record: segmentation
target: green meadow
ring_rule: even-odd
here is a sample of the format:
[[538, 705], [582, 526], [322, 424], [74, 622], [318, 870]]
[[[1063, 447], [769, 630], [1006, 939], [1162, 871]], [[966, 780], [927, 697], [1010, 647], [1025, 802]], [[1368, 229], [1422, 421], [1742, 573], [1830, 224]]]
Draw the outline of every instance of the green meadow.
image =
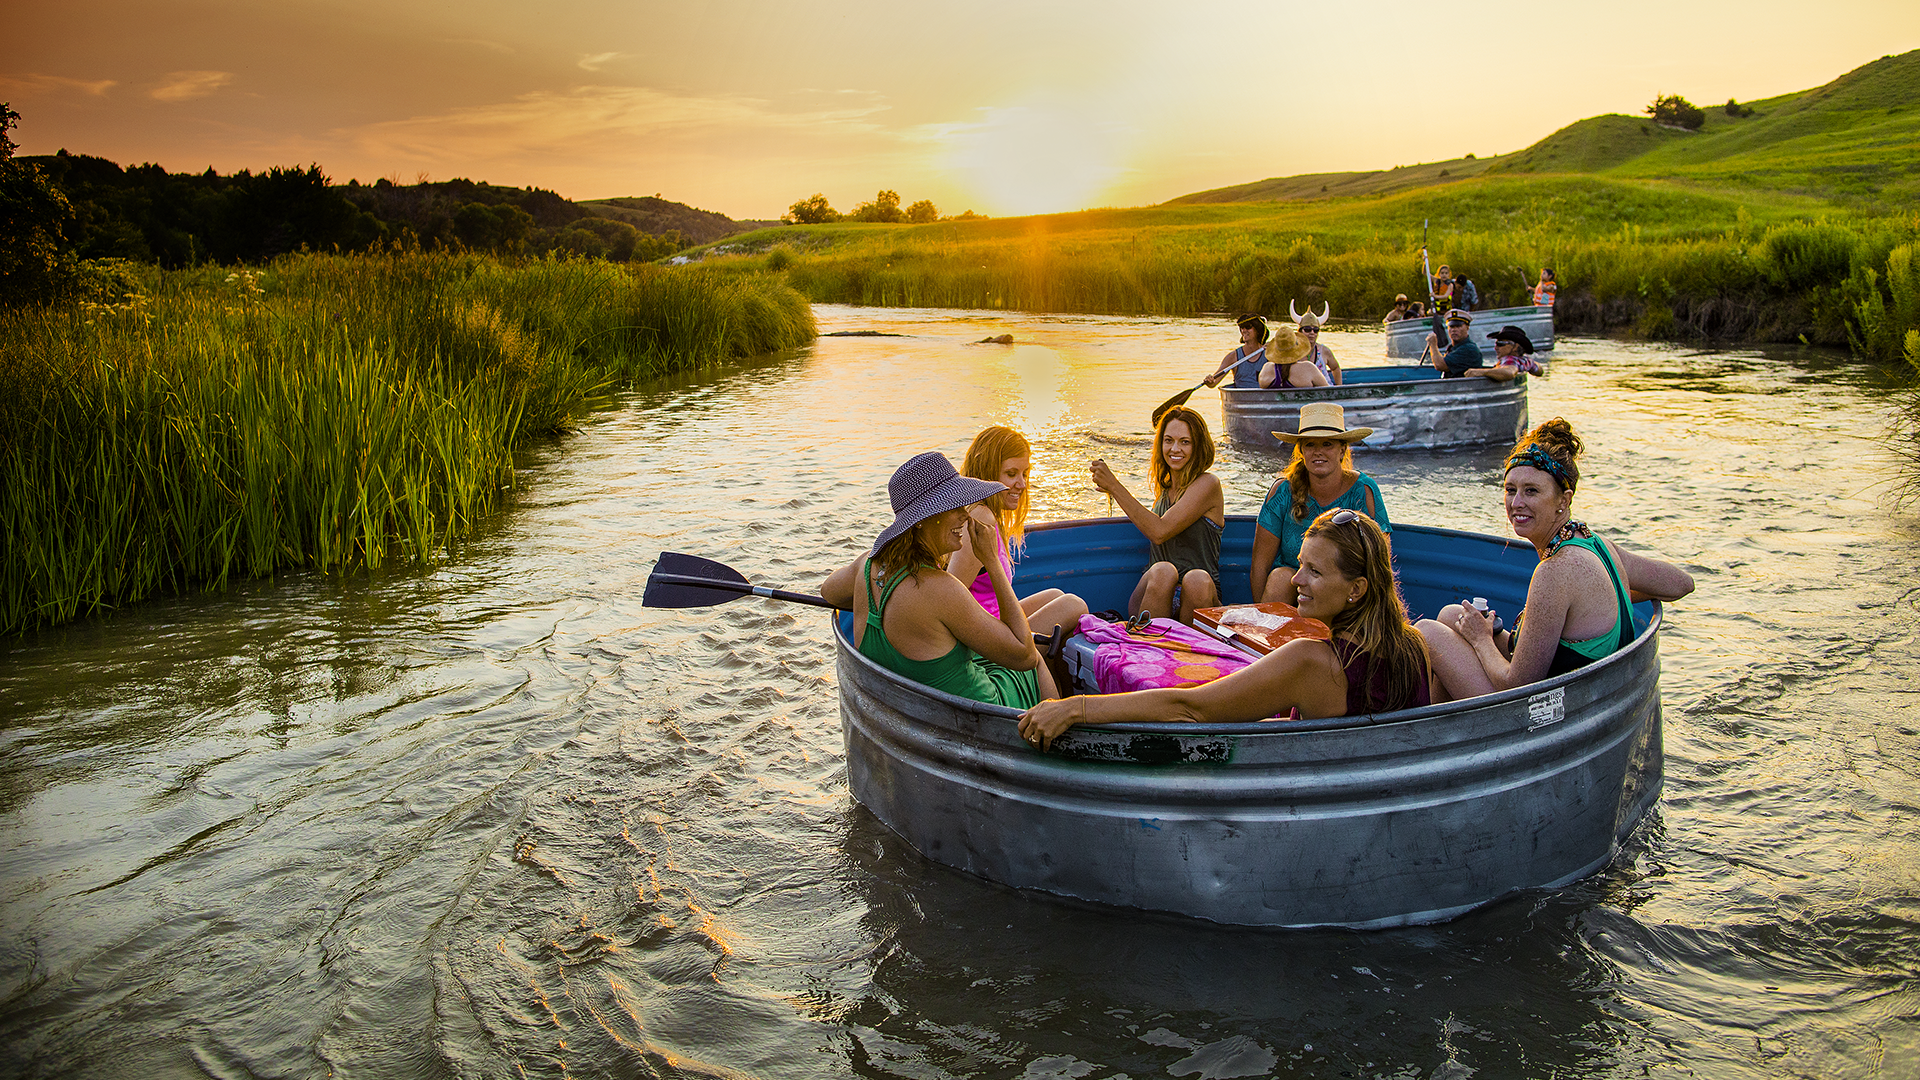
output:
[[917, 225], [793, 225], [734, 237], [696, 252], [718, 270], [777, 273], [815, 302], [1128, 314], [1285, 313], [1289, 300], [1332, 303], [1336, 317], [1376, 320], [1398, 292], [1423, 297], [1420, 249], [1478, 283], [1485, 307], [1519, 303], [1541, 266], [1554, 267], [1560, 284], [1559, 326], [1567, 330], [1686, 340], [1804, 341], [1845, 346], [1882, 359], [1901, 356], [1914, 303], [1910, 266], [1920, 227], [1920, 51], [1876, 61], [1821, 88], [1744, 105], [1739, 115], [1711, 105], [1698, 132], [1664, 127], [1644, 118], [1603, 115], [1571, 125], [1521, 152], [1378, 171], [1279, 178], [1189, 195], [1155, 207]]
[[501, 261], [489, 256], [403, 252], [384, 256], [296, 255], [251, 270], [216, 267], [171, 271], [126, 263], [94, 268], [96, 303], [0, 312], [0, 633], [52, 624], [164, 594], [302, 567], [333, 571], [430, 562], [467, 534], [513, 484], [515, 448], [568, 427], [622, 380], [805, 344], [816, 332], [802, 296], [770, 278], [579, 260]]

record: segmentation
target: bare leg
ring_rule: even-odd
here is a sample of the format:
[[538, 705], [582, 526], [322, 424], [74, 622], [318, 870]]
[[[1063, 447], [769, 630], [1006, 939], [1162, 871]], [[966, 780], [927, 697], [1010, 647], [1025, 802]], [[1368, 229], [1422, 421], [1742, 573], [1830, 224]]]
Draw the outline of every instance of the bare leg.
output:
[[1291, 577], [1295, 569], [1278, 563], [1267, 578], [1264, 594], [1258, 599], [1262, 602], [1277, 602], [1297, 606], [1298, 590]]
[[[1045, 589], [1019, 601], [1032, 629], [1041, 634], [1052, 633], [1057, 626], [1059, 634], [1070, 635], [1077, 632], [1080, 617], [1088, 613], [1088, 606], [1079, 596], [1056, 589]], [[1056, 668], [1052, 658], [1044, 657], [1038, 673], [1044, 698], [1066, 696], [1060, 690], [1071, 686], [1064, 665]]]
[[1170, 562], [1157, 562], [1150, 566], [1142, 576], [1129, 602], [1129, 614], [1148, 611], [1153, 618], [1170, 618], [1174, 613], [1172, 609], [1173, 592], [1178, 580], [1177, 571]]
[[1055, 589], [1048, 589], [1023, 599], [1021, 605], [1032, 628], [1039, 633], [1047, 633], [1052, 626], [1059, 625], [1065, 634], [1076, 633], [1081, 616], [1089, 613], [1088, 604], [1078, 596]]
[[1212, 578], [1203, 570], [1195, 569], [1187, 572], [1181, 579], [1181, 602], [1179, 621], [1187, 625], [1192, 626], [1195, 611], [1201, 608], [1219, 606], [1218, 594]]
[[[1422, 620], [1415, 626], [1427, 642], [1435, 671], [1438, 675], [1448, 700], [1458, 700], [1494, 692], [1493, 685], [1472, 649], [1459, 634], [1443, 621]], [[1459, 617], [1459, 605], [1450, 605], [1440, 613], [1440, 620]]]

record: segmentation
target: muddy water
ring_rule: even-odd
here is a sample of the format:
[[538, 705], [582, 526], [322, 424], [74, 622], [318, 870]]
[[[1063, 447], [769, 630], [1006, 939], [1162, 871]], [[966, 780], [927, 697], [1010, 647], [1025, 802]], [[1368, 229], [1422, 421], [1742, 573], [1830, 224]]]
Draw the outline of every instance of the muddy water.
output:
[[[1615, 866], [1573, 888], [1519, 896], [1442, 926], [1381, 932], [1260, 932], [1087, 908], [1011, 891], [926, 863], [848, 800], [826, 622], [818, 611], [753, 600], [703, 612], [642, 609], [645, 572], [662, 548], [717, 557], [764, 583], [810, 590], [886, 523], [885, 476], [913, 451], [959, 452], [982, 424], [1010, 422], [1035, 438], [1038, 518], [1105, 514], [1084, 467], [1095, 454], [1142, 481], [1149, 409], [1199, 378], [1233, 341], [1218, 322], [820, 308], [821, 329], [889, 332], [642, 388], [563, 443], [530, 456], [514, 506], [442, 569], [349, 582], [296, 576], [0, 643], [0, 1071], [8, 1075], [1009, 1077], [1911, 1076], [1920, 1071], [1920, 709], [1915, 516], [1893, 505], [1897, 466], [1877, 448], [1895, 399], [1882, 377], [1820, 353], [1712, 352], [1575, 339], [1531, 390], [1532, 416], [1568, 415], [1591, 444], [1577, 511], [1608, 536], [1687, 565], [1700, 590], [1670, 611], [1663, 651], [1668, 776], [1661, 808]], [[1396, 519], [1500, 532], [1496, 452], [1363, 458]], [[1252, 512], [1277, 459], [1225, 447], [1218, 465], [1233, 512]], [[1329, 334], [1346, 364], [1380, 362], [1380, 334]], [[1020, 345], [966, 344], [1005, 332]]]

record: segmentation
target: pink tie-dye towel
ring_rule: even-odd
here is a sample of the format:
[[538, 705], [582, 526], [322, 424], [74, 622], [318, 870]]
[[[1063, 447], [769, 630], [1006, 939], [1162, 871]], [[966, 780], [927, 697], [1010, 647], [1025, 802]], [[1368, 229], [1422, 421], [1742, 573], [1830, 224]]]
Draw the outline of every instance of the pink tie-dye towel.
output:
[[1224, 642], [1170, 619], [1154, 619], [1143, 632], [1130, 633], [1124, 624], [1107, 622], [1091, 614], [1081, 617], [1078, 632], [1095, 645], [1094, 676], [1100, 693], [1113, 693], [1152, 688], [1191, 687], [1211, 681], [1248, 665], [1253, 658]]

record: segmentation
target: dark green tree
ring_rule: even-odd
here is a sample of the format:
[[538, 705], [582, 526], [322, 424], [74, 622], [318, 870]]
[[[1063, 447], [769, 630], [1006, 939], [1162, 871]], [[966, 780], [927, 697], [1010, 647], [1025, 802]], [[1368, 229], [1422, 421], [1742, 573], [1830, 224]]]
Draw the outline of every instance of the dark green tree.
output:
[[44, 302], [55, 298], [71, 279], [75, 261], [68, 236], [76, 215], [65, 196], [38, 167], [15, 159], [17, 144], [9, 137], [20, 116], [7, 103], [0, 103], [0, 304]]
[[841, 214], [832, 208], [823, 193], [814, 194], [791, 205], [785, 220], [790, 223], [809, 224], [829, 223], [840, 220]]
[[900, 198], [897, 192], [890, 190], [880, 190], [872, 202], [863, 202], [848, 216], [851, 220], [863, 222], [900, 223], [907, 221], [907, 217], [900, 207]]
[[1682, 127], [1691, 130], [1697, 130], [1705, 123], [1705, 113], [1682, 96], [1676, 95], [1663, 95], [1658, 97], [1644, 109], [1657, 123]]
[[924, 199], [911, 204], [906, 211], [906, 220], [911, 223], [920, 224], [936, 222], [940, 216], [933, 201]]

